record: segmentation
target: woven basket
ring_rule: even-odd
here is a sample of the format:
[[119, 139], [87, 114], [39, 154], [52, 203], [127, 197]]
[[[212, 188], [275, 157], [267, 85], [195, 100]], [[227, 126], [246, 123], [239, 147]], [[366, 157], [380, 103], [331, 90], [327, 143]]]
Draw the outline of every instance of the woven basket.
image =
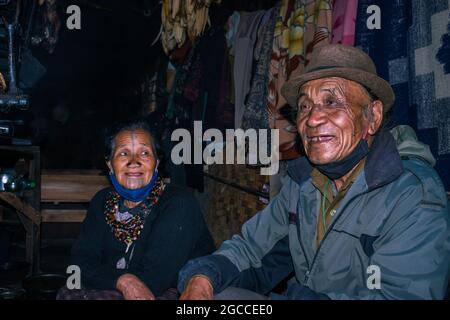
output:
[[[202, 201], [204, 205], [205, 218], [207, 222], [216, 244], [218, 247], [225, 240], [240, 232], [242, 224], [266, 206], [268, 200], [259, 196], [215, 180], [210, 177], [205, 176], [205, 191]], [[208, 174], [239, 185], [245, 187], [256, 190], [262, 191], [264, 185], [269, 185], [269, 178], [260, 174], [259, 168], [246, 167], [245, 165], [209, 165], [205, 170]]]

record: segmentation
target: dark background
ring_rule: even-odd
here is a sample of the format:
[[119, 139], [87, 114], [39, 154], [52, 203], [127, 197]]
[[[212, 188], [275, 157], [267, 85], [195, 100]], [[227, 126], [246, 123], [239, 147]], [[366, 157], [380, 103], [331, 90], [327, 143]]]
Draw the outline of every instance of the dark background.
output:
[[[105, 169], [103, 161], [103, 134], [105, 127], [119, 120], [141, 114], [143, 99], [141, 88], [145, 77], [152, 74], [159, 65], [167, 62], [159, 41], [152, 47], [151, 44], [160, 31], [161, 19], [161, 9], [159, 1], [153, 0], [57, 0], [57, 9], [61, 24], [58, 41], [52, 53], [39, 46], [28, 45], [32, 55], [46, 70], [44, 76], [31, 87], [25, 89], [31, 96], [30, 111], [0, 114], [1, 118], [25, 119], [34, 143], [41, 146], [43, 168], [59, 169], [96, 168]], [[222, 23], [235, 10], [253, 10], [269, 8], [275, 4], [276, 0], [262, 1], [224, 0], [219, 7], [212, 5], [210, 13], [212, 23]], [[74, 3], [81, 8], [81, 30], [69, 30], [66, 26], [66, 20], [70, 15], [66, 13], [66, 8]], [[27, 81], [31, 74], [28, 70], [22, 71], [22, 81]], [[32, 1], [25, 1], [24, 13], [30, 10]], [[36, 21], [32, 21], [31, 34], [36, 26]], [[9, 6], [10, 10], [16, 7], [13, 0]], [[62, 114], [64, 121], [58, 120]]]

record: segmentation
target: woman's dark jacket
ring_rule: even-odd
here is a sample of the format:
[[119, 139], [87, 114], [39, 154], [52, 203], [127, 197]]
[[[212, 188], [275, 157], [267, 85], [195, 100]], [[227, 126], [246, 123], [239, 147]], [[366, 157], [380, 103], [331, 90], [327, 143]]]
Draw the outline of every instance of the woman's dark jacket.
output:
[[115, 289], [117, 279], [123, 274], [127, 273], [134, 274], [148, 286], [155, 296], [159, 296], [169, 288], [176, 287], [178, 272], [189, 259], [209, 254], [215, 249], [213, 241], [203, 217], [200, 207], [194, 196], [186, 190], [173, 186], [167, 185], [158, 202], [147, 217], [140, 237], [136, 240], [132, 258], [126, 271], [115, 268], [117, 263], [124, 255], [127, 246], [115, 237], [105, 219], [105, 202], [107, 195], [114, 189], [108, 188], [99, 191], [91, 200], [88, 212], [81, 228], [81, 233], [72, 249], [72, 264], [77, 265], [81, 268], [81, 275], [82, 285], [87, 288], [98, 289]]

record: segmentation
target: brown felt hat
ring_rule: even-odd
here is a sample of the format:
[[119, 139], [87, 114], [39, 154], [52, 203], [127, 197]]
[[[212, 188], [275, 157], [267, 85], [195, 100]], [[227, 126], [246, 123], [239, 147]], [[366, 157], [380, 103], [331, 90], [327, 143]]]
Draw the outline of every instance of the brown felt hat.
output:
[[305, 68], [304, 73], [287, 81], [281, 89], [282, 94], [291, 106], [296, 107], [299, 96], [299, 91], [302, 85], [309, 81], [322, 78], [337, 77], [357, 82], [365, 87], [374, 95], [383, 102], [384, 108], [383, 113], [385, 113], [393, 106], [395, 99], [395, 95], [389, 83], [378, 76], [375, 65], [371, 58], [361, 50], [357, 48], [349, 46], [337, 44], [330, 44], [318, 48], [312, 53], [310, 62]]

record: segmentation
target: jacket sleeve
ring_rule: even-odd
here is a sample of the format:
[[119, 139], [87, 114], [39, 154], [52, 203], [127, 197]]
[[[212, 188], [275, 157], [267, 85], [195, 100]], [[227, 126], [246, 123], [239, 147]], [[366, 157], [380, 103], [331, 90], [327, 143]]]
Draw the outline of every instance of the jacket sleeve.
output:
[[[380, 287], [361, 293], [356, 297], [337, 292], [325, 292], [331, 299], [443, 299], [448, 285], [450, 267], [450, 226], [448, 206], [445, 200], [441, 204], [424, 201], [422, 188], [416, 187], [400, 200], [380, 237], [374, 243], [374, 251], [369, 264], [379, 268], [380, 282]], [[375, 271], [371, 271], [367, 276], [375, 275]], [[376, 278], [366, 279], [371, 282]]]
[[184, 291], [186, 283], [194, 274], [204, 274], [212, 280], [215, 294], [232, 285], [262, 293], [267, 293], [277, 284], [289, 275], [293, 270], [293, 264], [289, 249], [288, 230], [289, 232], [288, 203], [289, 195], [293, 181], [288, 178], [279, 194], [271, 201], [267, 207], [258, 213], [243, 225], [241, 235], [234, 235], [231, 240], [225, 241], [219, 249], [212, 255], [190, 261], [180, 272], [178, 286], [180, 292]]
[[72, 264], [79, 266], [81, 271], [81, 279], [83, 286], [94, 289], [109, 290], [115, 289], [117, 280], [125, 271], [113, 269], [102, 262], [103, 238], [103, 231], [106, 223], [101, 214], [103, 209], [103, 204], [106, 192], [101, 190], [91, 201], [87, 215], [81, 226], [81, 231], [79, 236], [72, 248]]

